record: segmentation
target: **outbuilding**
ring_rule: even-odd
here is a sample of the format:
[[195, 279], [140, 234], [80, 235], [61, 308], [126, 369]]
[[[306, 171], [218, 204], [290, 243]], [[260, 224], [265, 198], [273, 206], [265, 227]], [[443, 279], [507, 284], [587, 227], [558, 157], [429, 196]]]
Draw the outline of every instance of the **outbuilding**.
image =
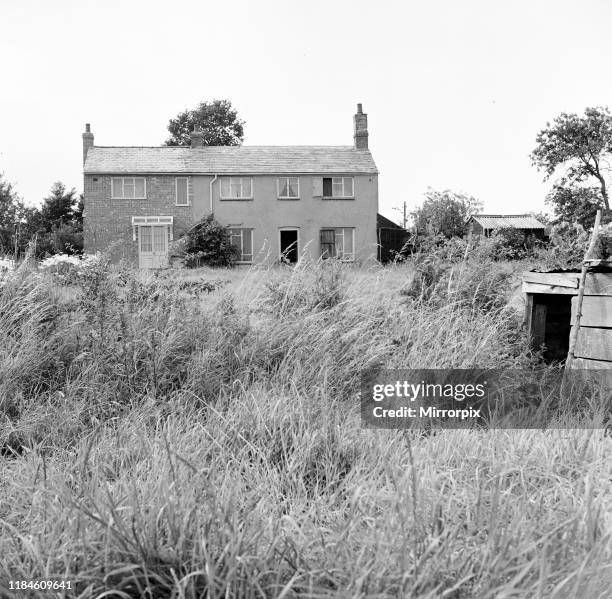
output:
[[545, 234], [546, 226], [530, 214], [506, 215], [496, 214], [476, 214], [469, 217], [465, 226], [465, 232], [467, 236], [472, 235], [482, 235], [488, 238], [495, 230], [502, 229], [513, 229], [521, 231], [527, 240], [532, 239], [544, 240]]
[[[551, 270], [524, 272], [522, 279], [522, 290], [526, 295], [526, 326], [534, 349], [543, 349], [543, 358], [550, 362], [564, 362], [568, 354], [570, 334], [575, 321], [580, 272], [576, 270]], [[586, 276], [582, 311], [572, 367], [583, 369], [612, 369], [612, 260], [602, 260], [597, 264], [592, 265]]]

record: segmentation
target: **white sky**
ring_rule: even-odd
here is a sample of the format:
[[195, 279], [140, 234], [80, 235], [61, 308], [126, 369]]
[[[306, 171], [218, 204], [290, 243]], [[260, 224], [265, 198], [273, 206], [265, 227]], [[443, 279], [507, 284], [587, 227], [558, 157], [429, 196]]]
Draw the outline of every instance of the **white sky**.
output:
[[538, 131], [561, 111], [580, 112], [587, 106], [612, 104], [612, 45], [610, 36], [611, 0], [403, 0], [331, 0], [184, 1], [0, 0], [0, 169], [29, 204], [39, 203], [56, 179], [82, 190], [81, 137], [85, 122], [91, 122], [97, 145], [161, 145], [166, 138], [168, 119], [204, 99], [229, 98], [245, 121], [245, 145], [305, 144], [352, 145], [352, 116], [359, 101], [369, 116], [370, 146], [380, 172], [380, 212], [397, 220], [400, 214], [392, 209], [406, 200], [410, 209], [420, 202], [427, 187], [468, 192], [483, 201], [487, 212], [519, 212], [543, 209], [547, 188], [528, 158]]

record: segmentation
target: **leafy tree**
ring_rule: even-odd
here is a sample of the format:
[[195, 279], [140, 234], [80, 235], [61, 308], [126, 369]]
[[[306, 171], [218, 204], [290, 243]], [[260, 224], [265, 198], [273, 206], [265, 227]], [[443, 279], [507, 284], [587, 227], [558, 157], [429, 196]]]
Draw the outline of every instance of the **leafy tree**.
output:
[[31, 215], [29, 221], [30, 234], [37, 233], [36, 255], [40, 257], [49, 254], [65, 253], [70, 254], [81, 253], [83, 248], [82, 223], [82, 195], [78, 197], [75, 188], [68, 190], [64, 184], [58, 181], [51, 188], [49, 195], [43, 199], [43, 203], [40, 209]]
[[220, 100], [216, 99], [210, 102], [201, 102], [194, 110], [185, 110], [169, 121], [168, 130], [171, 135], [165, 142], [167, 146], [190, 146], [190, 133], [196, 128], [203, 133], [203, 142], [205, 146], [222, 146], [241, 145], [244, 137], [244, 121], [239, 119], [236, 111], [229, 100]]
[[546, 202], [552, 206], [555, 214], [555, 224], [564, 221], [569, 223], [576, 222], [587, 229], [593, 226], [597, 209], [604, 207], [600, 189], [597, 187], [581, 187], [571, 186], [569, 187], [558, 184], [556, 184], [546, 198]]
[[533, 163], [539, 170], [546, 171], [545, 180], [553, 175], [559, 167], [565, 167], [565, 173], [561, 182], [561, 186], [581, 184], [593, 178], [597, 181], [605, 209], [610, 210], [608, 192], [604, 175], [605, 165], [612, 152], [612, 116], [606, 107], [586, 108], [584, 116], [571, 113], [563, 113], [554, 119], [552, 124], [548, 123], [545, 129], [539, 132], [536, 138], [536, 146], [531, 155]]
[[240, 257], [240, 250], [231, 243], [229, 230], [214, 219], [212, 215], [208, 215], [190, 229], [184, 237], [184, 248], [185, 264], [190, 267], [195, 267], [205, 265], [213, 267], [232, 267]]
[[447, 237], [462, 236], [464, 232], [465, 222], [468, 217], [479, 212], [482, 208], [482, 203], [472, 196], [447, 190], [440, 192], [430, 188], [425, 194], [425, 199], [422, 205], [411, 213], [416, 230], [419, 235], [430, 234], [441, 234]]
[[5, 253], [21, 252], [26, 248], [31, 236], [30, 223], [36, 212], [35, 209], [26, 207], [24, 203], [12, 186], [0, 172], [0, 252]]
[[58, 227], [64, 224], [70, 224], [74, 222], [76, 212], [79, 199], [74, 188], [69, 191], [63, 183], [58, 181], [54, 183], [48, 196], [44, 198], [40, 213], [41, 224], [45, 231], [51, 231], [54, 227]]

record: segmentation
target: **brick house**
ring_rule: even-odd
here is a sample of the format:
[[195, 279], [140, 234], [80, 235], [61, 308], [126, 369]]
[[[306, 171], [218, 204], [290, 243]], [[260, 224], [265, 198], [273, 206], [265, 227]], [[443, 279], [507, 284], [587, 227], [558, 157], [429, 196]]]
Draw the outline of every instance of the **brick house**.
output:
[[354, 146], [246, 146], [204, 147], [200, 132], [192, 132], [190, 147], [96, 147], [89, 123], [83, 135], [84, 188], [84, 243], [86, 252], [109, 251], [114, 260], [124, 258], [143, 269], [167, 266], [169, 242], [178, 238], [195, 223], [210, 213], [230, 230], [232, 241], [241, 250], [241, 263], [283, 260], [293, 262], [307, 254], [314, 258], [333, 256], [349, 261], [364, 261], [377, 256], [378, 171], [368, 148], [367, 116], [359, 103], [354, 119]]

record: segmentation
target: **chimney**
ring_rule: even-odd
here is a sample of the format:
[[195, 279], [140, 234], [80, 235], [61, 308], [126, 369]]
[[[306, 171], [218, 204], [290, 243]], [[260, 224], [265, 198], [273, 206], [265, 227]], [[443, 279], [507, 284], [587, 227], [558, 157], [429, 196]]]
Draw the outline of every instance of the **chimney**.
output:
[[356, 149], [363, 150], [368, 150], [368, 137], [367, 118], [367, 114], [364, 114], [362, 108], [362, 103], [357, 103], [357, 112], [354, 116], [354, 144]]
[[83, 143], [83, 165], [85, 162], [89, 148], [94, 147], [94, 136], [91, 132], [90, 125], [88, 122], [85, 126], [85, 131], [82, 135]]
[[197, 130], [194, 125], [194, 129], [190, 135], [191, 143], [191, 148], [200, 148], [204, 147], [204, 136], [202, 130]]

